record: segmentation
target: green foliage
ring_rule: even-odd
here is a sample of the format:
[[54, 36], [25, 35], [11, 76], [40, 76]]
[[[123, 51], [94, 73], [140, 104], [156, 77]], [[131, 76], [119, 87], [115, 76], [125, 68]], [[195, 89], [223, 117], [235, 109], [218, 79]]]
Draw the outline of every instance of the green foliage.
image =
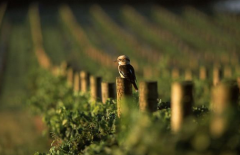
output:
[[60, 77], [55, 77], [44, 71], [40, 71], [35, 82], [35, 91], [29, 101], [30, 105], [44, 116], [44, 120], [48, 127], [48, 133], [53, 139], [52, 146], [48, 153], [36, 153], [36, 155], [74, 155], [79, 154], [92, 155], [96, 154], [105, 155], [117, 154], [122, 155], [137, 155], [173, 154], [204, 154], [202, 153], [214, 154], [225, 153], [238, 154], [240, 145], [239, 127], [239, 115], [236, 110], [232, 111], [226, 127], [226, 131], [220, 137], [214, 137], [209, 130], [211, 123], [211, 116], [207, 106], [202, 105], [193, 108], [193, 115], [185, 120], [181, 129], [178, 133], [172, 133], [170, 124], [171, 116], [170, 102], [164, 102], [160, 101], [159, 105], [160, 109], [152, 114], [140, 112], [135, 100], [127, 100], [122, 106], [122, 114], [120, 120], [116, 114], [116, 104], [114, 100], [108, 100], [106, 104], [95, 102], [90, 102], [88, 94], [74, 94], [66, 84], [64, 78]]
[[36, 89], [32, 96], [29, 100], [28, 104], [38, 113], [43, 113], [44, 121], [48, 127], [49, 133], [54, 139], [52, 143], [53, 147], [49, 150], [51, 154], [59, 154], [63, 153], [70, 154], [76, 154], [82, 150], [87, 146], [94, 142], [98, 142], [106, 139], [115, 133], [115, 129], [116, 105], [113, 100], [108, 100], [104, 105], [101, 103], [90, 103], [88, 95], [79, 94], [73, 95], [73, 91], [66, 85], [64, 78], [60, 77], [54, 77], [45, 71], [40, 71], [35, 81], [35, 87]]

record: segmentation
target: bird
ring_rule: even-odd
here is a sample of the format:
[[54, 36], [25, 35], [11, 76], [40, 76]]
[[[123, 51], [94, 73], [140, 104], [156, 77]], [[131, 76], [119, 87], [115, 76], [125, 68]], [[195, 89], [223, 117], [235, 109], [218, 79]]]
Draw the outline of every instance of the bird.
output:
[[131, 82], [134, 87], [137, 93], [138, 89], [138, 88], [136, 84], [136, 78], [134, 69], [130, 63], [130, 60], [128, 56], [124, 55], [120, 55], [117, 59], [116, 62], [118, 62], [118, 70], [121, 77], [121, 78], [125, 78]]

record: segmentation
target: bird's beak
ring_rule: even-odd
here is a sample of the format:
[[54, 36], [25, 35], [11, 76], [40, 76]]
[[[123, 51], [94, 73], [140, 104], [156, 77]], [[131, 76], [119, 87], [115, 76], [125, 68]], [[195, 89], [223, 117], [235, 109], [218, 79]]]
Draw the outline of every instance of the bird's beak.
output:
[[117, 62], [117, 60], [112, 61], [115, 62]]

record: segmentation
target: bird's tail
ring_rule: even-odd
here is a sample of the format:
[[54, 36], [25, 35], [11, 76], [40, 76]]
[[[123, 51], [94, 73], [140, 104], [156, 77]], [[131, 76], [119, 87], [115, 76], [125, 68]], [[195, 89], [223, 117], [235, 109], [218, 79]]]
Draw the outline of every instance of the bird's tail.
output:
[[138, 91], [138, 88], [135, 81], [132, 83], [136, 91]]

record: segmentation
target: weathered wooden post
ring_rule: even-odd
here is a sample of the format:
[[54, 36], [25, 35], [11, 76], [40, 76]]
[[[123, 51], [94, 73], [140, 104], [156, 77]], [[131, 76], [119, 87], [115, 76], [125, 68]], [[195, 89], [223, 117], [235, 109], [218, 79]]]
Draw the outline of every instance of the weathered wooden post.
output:
[[220, 68], [221, 67], [216, 67], [216, 65], [213, 69], [213, 84], [214, 86], [218, 84], [216, 83], [219, 83], [222, 78], [222, 72]]
[[116, 79], [117, 99], [117, 108], [118, 116], [119, 118], [122, 112], [122, 105], [125, 99], [132, 96], [132, 85], [130, 81], [124, 78], [118, 77]]
[[231, 113], [229, 113], [229, 110], [235, 110], [237, 109], [239, 94], [239, 89], [237, 84], [236, 81], [225, 81], [218, 83], [214, 88], [213, 86], [212, 93], [211, 103], [212, 113], [212, 119], [210, 129], [213, 136], [218, 137], [222, 135], [225, 131], [229, 124], [228, 117]]
[[67, 64], [64, 60], [60, 65], [60, 75], [62, 76], [66, 76]]
[[171, 122], [171, 127], [173, 132], [175, 132], [179, 131], [184, 120], [187, 116], [191, 115], [192, 111], [192, 107], [194, 102], [193, 97], [193, 83], [189, 81], [186, 81], [182, 82], [176, 82], [172, 84], [171, 97], [171, 115], [172, 113]]
[[67, 82], [68, 86], [72, 87], [73, 85], [73, 70], [70, 66], [67, 70]]
[[174, 68], [172, 71], [172, 79], [178, 79], [180, 76], [180, 71], [178, 69]]
[[139, 85], [139, 100], [140, 110], [142, 111], [146, 111], [153, 112], [157, 110], [158, 98], [158, 93], [157, 82], [153, 81], [155, 82], [141, 82]]
[[208, 72], [206, 68], [207, 67], [202, 67], [204, 66], [200, 67], [199, 74], [199, 79], [202, 80], [206, 80], [208, 77]]
[[101, 86], [102, 78], [100, 77], [90, 76], [90, 88], [91, 100], [94, 101], [101, 101]]
[[81, 91], [85, 93], [86, 92], [88, 91], [90, 83], [90, 74], [88, 72], [82, 71], [80, 73], [80, 81]]
[[115, 83], [111, 83], [103, 82], [101, 83], [101, 87], [102, 91], [101, 89], [102, 95], [102, 102], [105, 104], [108, 98], [110, 98], [115, 99], [116, 95], [116, 87]]
[[74, 92], [79, 92], [80, 90], [80, 76], [79, 72], [75, 72], [74, 75]]
[[227, 66], [225, 66], [224, 69], [224, 78], [231, 78], [232, 76], [232, 71], [231, 67]]
[[192, 79], [192, 71], [189, 69], [188, 68], [185, 72], [185, 80], [187, 80], [191, 81]]
[[60, 74], [60, 68], [57, 66], [53, 66], [50, 68], [53, 75], [55, 76], [59, 76]]

